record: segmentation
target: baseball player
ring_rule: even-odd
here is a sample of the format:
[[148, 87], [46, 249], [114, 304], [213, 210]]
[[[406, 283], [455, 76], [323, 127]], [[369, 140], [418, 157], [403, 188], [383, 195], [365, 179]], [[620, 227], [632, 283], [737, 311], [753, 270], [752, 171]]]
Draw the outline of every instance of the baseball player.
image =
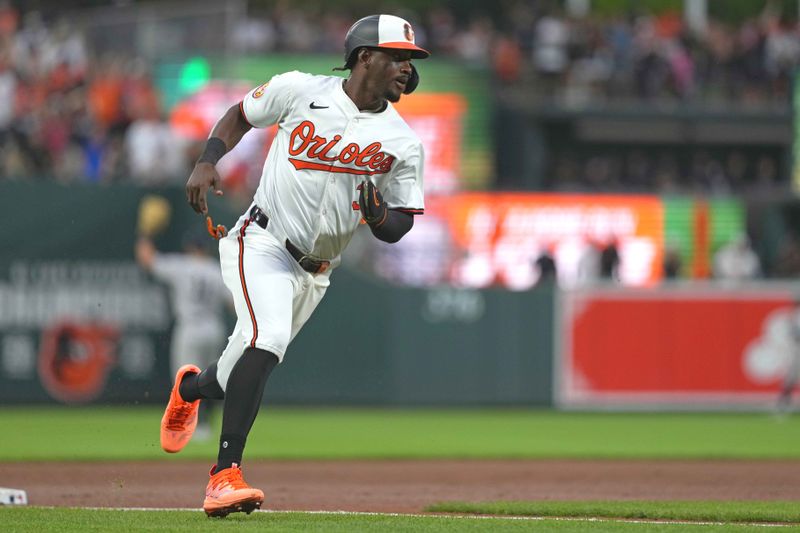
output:
[[279, 75], [250, 92], [219, 119], [186, 185], [188, 201], [197, 212], [208, 215], [206, 195], [209, 188], [221, 196], [215, 164], [253, 127], [262, 128], [277, 124], [279, 129], [265, 162], [261, 179], [252, 204], [229, 232], [207, 219], [209, 230], [218, 238], [223, 279], [233, 296], [238, 321], [219, 360], [201, 372], [196, 365], [179, 368], [161, 426], [162, 449], [177, 453], [191, 438], [196, 422], [197, 406], [202, 399], [225, 398], [217, 464], [211, 469], [203, 507], [208, 516], [223, 516], [236, 511], [250, 512], [261, 506], [265, 495], [245, 482], [240, 467], [247, 437], [257, 414], [269, 374], [283, 358], [289, 344], [323, 298], [333, 270], [340, 264], [342, 253], [363, 220], [375, 237], [386, 242], [396, 242], [413, 227], [414, 216], [424, 213], [422, 143], [391, 105], [416, 88], [420, 78], [410, 60], [429, 57], [429, 53], [415, 44], [413, 28], [407, 21], [392, 15], [372, 15], [355, 22], [345, 37], [345, 65], [339, 70], [350, 70], [349, 77], [311, 75], [294, 71]]
[[[135, 252], [137, 263], [169, 286], [171, 304], [175, 318], [175, 325], [172, 336], [170, 352], [170, 364], [173, 375], [183, 366], [194, 361], [207, 365], [215, 361], [225, 344], [225, 314], [230, 298], [223, 283], [218, 262], [210, 256], [206, 242], [200, 240], [203, 236], [191, 232], [184, 237], [183, 247], [184, 253], [159, 253], [151, 239], [141, 235], [136, 243]], [[195, 437], [204, 439], [210, 436], [210, 420], [213, 402], [204, 402], [199, 411]]]
[[790, 315], [790, 330], [791, 342], [790, 344], [791, 350], [789, 362], [781, 386], [776, 406], [776, 411], [779, 415], [787, 413], [791, 410], [792, 396], [800, 378], [800, 300], [796, 300]]

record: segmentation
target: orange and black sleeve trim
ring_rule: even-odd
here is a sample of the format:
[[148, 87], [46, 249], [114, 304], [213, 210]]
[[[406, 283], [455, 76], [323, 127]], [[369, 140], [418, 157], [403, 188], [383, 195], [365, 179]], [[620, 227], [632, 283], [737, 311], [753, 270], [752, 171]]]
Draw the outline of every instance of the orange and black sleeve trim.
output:
[[423, 215], [424, 213], [424, 209], [418, 208], [391, 208], [394, 210], [405, 213], [413, 215]]

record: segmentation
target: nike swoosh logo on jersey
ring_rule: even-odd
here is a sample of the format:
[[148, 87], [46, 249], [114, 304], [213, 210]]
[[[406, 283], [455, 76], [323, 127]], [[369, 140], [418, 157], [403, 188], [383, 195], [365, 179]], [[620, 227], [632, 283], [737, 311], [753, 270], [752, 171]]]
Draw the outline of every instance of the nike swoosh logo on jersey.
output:
[[326, 109], [330, 107], [328, 106], [321, 106], [314, 104], [316, 103], [312, 101], [312, 102], [309, 107], [312, 109]]

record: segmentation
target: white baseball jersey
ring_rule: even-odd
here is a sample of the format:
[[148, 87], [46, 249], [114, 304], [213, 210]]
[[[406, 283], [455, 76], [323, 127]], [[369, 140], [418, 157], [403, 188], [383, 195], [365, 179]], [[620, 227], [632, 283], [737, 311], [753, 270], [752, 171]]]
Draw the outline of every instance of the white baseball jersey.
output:
[[173, 372], [185, 364], [192, 363], [209, 364], [217, 358], [225, 340], [224, 312], [228, 299], [218, 263], [210, 257], [200, 257], [182, 254], [159, 254], [154, 257], [152, 268], [153, 275], [170, 286], [170, 297], [175, 319], [175, 325], [172, 335], [170, 358]]
[[261, 180], [254, 201], [269, 217], [277, 235], [285, 236], [301, 250], [319, 258], [331, 260], [338, 257], [351, 239], [360, 222], [357, 187], [366, 177], [376, 184], [390, 208], [421, 214], [424, 210], [423, 189], [423, 148], [420, 140], [390, 104], [381, 113], [361, 112], [343, 90], [343, 78], [336, 76], [315, 76], [294, 71], [273, 77], [271, 81], [250, 92], [243, 100], [241, 110], [247, 121], [254, 127], [265, 127], [277, 123], [279, 128], [265, 163]]
[[[266, 229], [254, 223], [246, 211], [226, 238], [220, 239], [220, 258], [224, 282], [233, 294], [238, 322], [218, 363], [217, 379], [224, 391], [233, 367], [247, 347], [255, 347], [274, 353], [281, 361], [289, 343], [309, 318], [326, 292], [332, 268], [339, 264], [341, 255], [361, 221], [357, 187], [366, 178], [376, 184], [390, 208], [417, 214], [423, 213], [423, 151], [421, 142], [390, 104], [380, 113], [361, 112], [343, 90], [343, 78], [292, 72], [276, 76], [247, 95], [241, 103], [241, 113], [253, 127], [279, 126], [268, 155], [254, 202], [270, 219]], [[303, 252], [331, 262], [331, 268], [319, 275], [305, 272], [285, 247], [286, 239]]]
[[223, 315], [227, 297], [217, 261], [209, 257], [199, 257], [182, 254], [165, 254], [157, 253], [153, 259], [152, 271], [155, 277], [167, 283], [171, 289], [170, 293], [173, 310], [177, 322], [202, 329], [211, 324], [220, 324], [224, 322]]

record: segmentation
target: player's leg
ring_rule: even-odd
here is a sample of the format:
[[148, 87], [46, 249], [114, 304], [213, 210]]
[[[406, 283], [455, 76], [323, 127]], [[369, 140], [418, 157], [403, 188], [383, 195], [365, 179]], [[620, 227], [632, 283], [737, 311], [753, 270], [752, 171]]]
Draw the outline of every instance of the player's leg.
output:
[[[191, 440], [198, 426], [198, 415], [202, 399], [221, 399], [224, 394], [216, 379], [216, 363], [202, 371], [196, 365], [188, 363], [189, 358], [185, 354], [196, 353], [198, 348], [194, 341], [202, 335], [195, 327], [178, 326], [174, 332], [171, 358], [173, 365], [179, 366], [166, 408], [161, 421], [160, 437], [162, 449], [170, 453], [177, 453]], [[175, 354], [182, 354], [186, 360], [179, 359]], [[233, 343], [240, 347], [241, 341]], [[235, 330], [232, 338], [238, 334]]]
[[218, 367], [218, 379], [225, 391], [225, 398], [217, 469], [229, 468], [232, 463], [240, 464], [247, 437], [260, 407], [266, 382], [271, 372], [282, 358], [290, 339], [292, 318], [292, 307], [297, 280], [292, 260], [275, 242], [254, 239], [261, 244], [256, 250], [244, 249], [244, 256], [237, 270], [237, 286], [231, 286], [232, 291], [238, 289], [241, 296], [233, 299], [242, 329], [242, 336], [245, 340], [238, 351], [232, 350], [220, 359]]
[[[233, 463], [240, 464], [246, 439], [261, 405], [266, 382], [275, 366], [281, 361], [288, 345], [310, 317], [323, 297], [329, 285], [328, 274], [312, 276], [299, 269], [293, 261], [286, 262], [282, 255], [272, 261], [273, 266], [260, 274], [247, 275], [247, 281], [250, 288], [268, 296], [251, 302], [255, 327], [250, 330], [246, 320], [243, 330], [246, 339], [252, 333], [253, 337], [244, 350], [242, 356], [232, 365], [229, 377], [221, 380], [225, 385], [226, 394], [218, 469], [226, 468]], [[223, 371], [231, 364], [230, 359], [222, 357], [220, 361]]]
[[[226, 390], [221, 438], [217, 464], [211, 472], [234, 473], [242, 491], [251, 490], [241, 478], [240, 466], [247, 437], [260, 407], [266, 382], [271, 372], [282, 358], [288, 343], [299, 331], [311, 315], [324, 295], [329, 283], [327, 275], [313, 277], [299, 270], [294, 263], [276, 260], [274, 265], [262, 275], [254, 274], [245, 276], [249, 288], [269, 296], [252, 303], [254, 320], [252, 331], [245, 325], [243, 329], [246, 338], [252, 333], [253, 337], [241, 356], [233, 365], [228, 378], [224, 378], [224, 370], [230, 366], [230, 359], [220, 358], [220, 367], [223, 371], [221, 380]], [[215, 482], [212, 475], [204, 508], [209, 515], [226, 514], [232, 510], [241, 510], [215, 501], [213, 486]], [[260, 327], [269, 332], [258, 333]], [[231, 482], [225, 478], [224, 483]]]
[[314, 276], [306, 274], [304, 276], [302, 287], [297, 293], [293, 302], [292, 319], [292, 328], [290, 340], [291, 342], [313, 313], [324, 296], [330, 283], [329, 279], [330, 271]]
[[[206, 369], [198, 373], [188, 373], [184, 376], [180, 385], [180, 393], [182, 397], [188, 401], [200, 399], [214, 399], [219, 400], [224, 398], [224, 392], [220, 384], [217, 376], [218, 372], [218, 362], [216, 361], [206, 367]], [[242, 345], [245, 343], [240, 322], [238, 320], [225, 348], [219, 358], [221, 360], [226, 357], [233, 357], [233, 354], [241, 353]]]
[[181, 366], [190, 360], [196, 362], [199, 367], [206, 369], [199, 373], [186, 373], [179, 387], [179, 393], [185, 399], [193, 400], [202, 399], [199, 405], [197, 426], [194, 433], [193, 440], [204, 440], [211, 437], [211, 428], [210, 421], [215, 401], [222, 398], [224, 394], [216, 379], [216, 362], [223, 350], [224, 344], [224, 331], [221, 323], [210, 322], [189, 327], [182, 327], [176, 330], [173, 340], [173, 354], [192, 354], [173, 358], [174, 363]]
[[791, 407], [791, 398], [799, 378], [800, 378], [800, 353], [794, 352], [789, 367], [782, 383], [776, 407], [779, 413], [784, 413], [789, 411]]
[[224, 403], [220, 441], [217, 463], [217, 471], [229, 468], [234, 464], [241, 465], [246, 440], [261, 405], [266, 383], [272, 371], [279, 361], [276, 355], [268, 351], [253, 347], [248, 347], [233, 367], [227, 386], [227, 392]]
[[[217, 379], [225, 394], [218, 460], [211, 472], [211, 478], [207, 487], [204, 508], [209, 516], [225, 515], [231, 512], [253, 510], [263, 502], [263, 492], [248, 486], [243, 480], [240, 467], [248, 435], [260, 406], [267, 378], [283, 356], [291, 334], [292, 301], [297, 283], [293, 260], [278, 241], [261, 229], [241, 225], [220, 244], [223, 279], [232, 294], [241, 332], [239, 349], [226, 350], [217, 365]], [[235, 245], [237, 254], [230, 253]]]
[[[202, 345], [198, 347], [198, 352], [202, 361], [209, 367], [213, 365], [216, 371], [216, 362], [225, 347], [226, 339], [223, 325], [219, 324], [218, 328], [208, 328], [202, 338]], [[204, 424], [208, 429], [208, 436], [211, 437], [211, 422], [220, 405], [219, 400], [223, 398], [219, 397], [201, 402], [200, 409], [198, 415], [198, 432]], [[214, 378], [214, 382], [218, 387], [215, 371]], [[221, 388], [217, 389], [221, 392]]]

